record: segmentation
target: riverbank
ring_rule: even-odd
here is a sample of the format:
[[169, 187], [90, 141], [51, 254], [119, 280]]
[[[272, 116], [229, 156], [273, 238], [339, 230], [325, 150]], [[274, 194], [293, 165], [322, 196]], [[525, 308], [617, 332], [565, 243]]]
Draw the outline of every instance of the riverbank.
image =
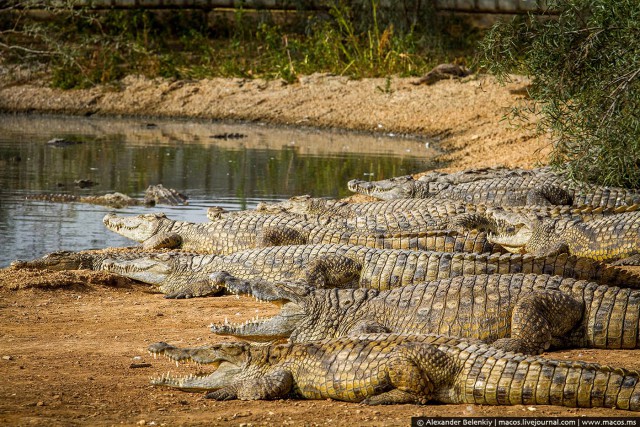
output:
[[181, 81], [130, 76], [117, 84], [82, 90], [63, 91], [49, 88], [45, 81], [17, 84], [5, 74], [0, 80], [0, 112], [41, 113], [81, 115], [163, 117], [262, 122], [279, 125], [306, 126], [383, 133], [415, 135], [433, 140], [446, 152], [439, 160], [447, 163], [449, 169], [502, 165], [513, 167], [531, 167], [544, 162], [549, 150], [549, 139], [534, 134], [531, 128], [516, 127], [503, 118], [515, 104], [523, 101], [522, 91], [527, 85], [526, 78], [515, 76], [512, 82], [502, 86], [492, 76], [474, 75], [461, 80], [444, 80], [431, 85], [415, 85], [416, 79], [402, 78], [353, 80], [341, 76], [318, 74], [301, 78], [292, 85], [280, 80], [268, 81], [257, 79], [207, 79], [195, 81]]
[[[176, 426], [270, 426], [274, 425], [381, 426], [409, 425], [411, 416], [447, 417], [528, 417], [629, 416], [633, 413], [607, 408], [572, 408], [537, 405], [498, 407], [478, 405], [397, 405], [376, 407], [332, 401], [299, 401], [295, 400], [218, 402], [205, 399], [202, 394], [182, 393], [149, 385], [149, 378], [170, 370], [177, 375], [194, 373], [198, 367], [174, 367], [169, 361], [152, 359], [145, 350], [150, 343], [162, 340], [181, 346], [200, 346], [226, 339], [210, 334], [207, 326], [212, 322], [243, 322], [257, 316], [264, 318], [277, 313], [276, 307], [243, 297], [198, 298], [186, 300], [167, 300], [144, 285], [101, 272], [73, 271], [47, 273], [6, 269], [0, 273], [0, 295], [3, 311], [1, 361], [4, 380], [0, 385], [0, 425], [58, 426], [77, 425]], [[503, 87], [489, 76], [475, 76], [462, 81], [448, 80], [429, 86], [413, 86], [414, 79], [371, 79], [356, 81], [336, 76], [315, 75], [290, 85], [277, 81], [218, 79], [188, 82], [130, 77], [116, 87], [109, 86], [68, 92], [49, 89], [45, 84], [0, 84], [0, 112], [119, 116], [151, 116], [264, 122], [275, 124], [415, 135], [432, 139], [448, 152], [441, 159], [449, 162], [448, 169], [500, 165], [530, 167], [544, 161], [549, 140], [535, 136], [531, 129], [515, 128], [502, 118], [523, 95], [516, 95], [527, 83], [522, 77]], [[640, 369], [638, 350], [575, 349], [544, 354], [549, 358], [595, 362]]]

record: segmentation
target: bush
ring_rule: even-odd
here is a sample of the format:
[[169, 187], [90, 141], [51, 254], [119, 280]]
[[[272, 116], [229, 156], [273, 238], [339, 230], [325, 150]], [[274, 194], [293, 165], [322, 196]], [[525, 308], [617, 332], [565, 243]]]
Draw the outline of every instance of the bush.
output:
[[[601, 184], [640, 187], [640, 2], [636, 0], [550, 0], [548, 4], [553, 14], [520, 18], [494, 26], [482, 42], [483, 65], [502, 78], [507, 78], [510, 71], [529, 75], [533, 80], [528, 92], [533, 101], [527, 108], [540, 115], [539, 132], [552, 131], [554, 143], [550, 164], [579, 180], [596, 182]], [[516, 115], [524, 112], [521, 108], [515, 110]]]

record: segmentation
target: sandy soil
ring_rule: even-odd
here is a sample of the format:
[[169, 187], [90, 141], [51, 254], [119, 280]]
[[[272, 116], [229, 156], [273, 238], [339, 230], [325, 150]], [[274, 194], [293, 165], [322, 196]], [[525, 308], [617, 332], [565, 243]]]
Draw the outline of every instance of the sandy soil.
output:
[[[536, 406], [495, 407], [460, 405], [370, 407], [333, 401], [211, 402], [198, 395], [150, 387], [149, 378], [167, 371], [189, 373], [195, 368], [177, 367], [163, 359], [155, 360], [146, 354], [146, 345], [161, 340], [184, 346], [206, 344], [220, 339], [208, 333], [207, 324], [222, 321], [225, 316], [236, 321], [272, 314], [274, 307], [242, 298], [229, 297], [168, 301], [148, 287], [104, 273], [88, 272], [47, 273], [7, 269], [0, 272], [0, 358], [0, 424], [7, 425], [353, 425], [409, 425], [411, 416], [627, 416], [631, 414], [611, 409], [579, 409]], [[392, 79], [389, 93], [384, 93], [385, 80], [352, 81], [341, 77], [315, 75], [289, 86], [278, 82], [217, 79], [197, 82], [178, 82], [130, 77], [121, 86], [70, 92], [55, 91], [38, 84], [16, 84], [14, 80], [0, 79], [0, 111], [81, 114], [169, 116], [229, 119], [434, 136], [449, 151], [450, 169], [501, 164], [530, 167], [543, 160], [549, 142], [526, 129], [512, 127], [501, 117], [521, 97], [510, 92], [527, 84], [521, 77], [506, 87], [501, 87], [490, 77], [476, 76], [465, 81], [444, 81], [431, 86], [413, 86], [410, 79]], [[613, 364], [640, 370], [639, 351], [602, 351], [585, 349], [553, 353], [545, 356]], [[134, 367], [147, 362], [151, 367]]]

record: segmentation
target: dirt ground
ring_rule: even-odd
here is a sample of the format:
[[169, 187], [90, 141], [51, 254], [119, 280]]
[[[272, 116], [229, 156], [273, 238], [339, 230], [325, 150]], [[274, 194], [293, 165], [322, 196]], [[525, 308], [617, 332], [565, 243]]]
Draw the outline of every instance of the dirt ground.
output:
[[[80, 425], [373, 425], [410, 425], [410, 416], [627, 416], [632, 414], [611, 409], [581, 409], [540, 406], [493, 407], [472, 405], [454, 405], [369, 407], [333, 401], [306, 401], [212, 402], [199, 395], [150, 386], [149, 378], [166, 372], [193, 373], [194, 367], [177, 367], [163, 358], [155, 360], [146, 353], [147, 345], [161, 340], [182, 346], [196, 346], [221, 340], [208, 332], [208, 324], [229, 318], [236, 322], [274, 313], [274, 307], [244, 298], [226, 297], [168, 301], [149, 287], [100, 272], [74, 272], [48, 273], [7, 269], [0, 272], [0, 424], [57, 426]], [[272, 82], [216, 79], [197, 82], [180, 82], [129, 77], [120, 86], [69, 92], [54, 91], [41, 84], [17, 83], [20, 79], [0, 72], [0, 111], [81, 114], [165, 116], [227, 119], [434, 136], [449, 151], [450, 169], [501, 164], [530, 167], [541, 161], [548, 149], [548, 139], [534, 136], [532, 130], [514, 127], [500, 118], [523, 96], [511, 93], [526, 86], [526, 80], [518, 77], [508, 87], [499, 86], [491, 77], [478, 76], [462, 81], [444, 81], [431, 86], [414, 86], [411, 79], [392, 79], [389, 93], [384, 92], [385, 79], [356, 81], [334, 76], [310, 76], [293, 85]], [[548, 354], [544, 357], [577, 359], [640, 369], [639, 351], [604, 351], [579, 349]]]

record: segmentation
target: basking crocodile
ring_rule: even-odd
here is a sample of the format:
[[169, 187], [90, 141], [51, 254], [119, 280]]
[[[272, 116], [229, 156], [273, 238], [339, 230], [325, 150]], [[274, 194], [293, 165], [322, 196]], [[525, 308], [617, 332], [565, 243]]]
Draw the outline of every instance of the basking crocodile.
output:
[[450, 230], [445, 228], [448, 219], [435, 220], [427, 216], [401, 217], [394, 222], [385, 218], [339, 218], [335, 219], [284, 214], [274, 215], [262, 214], [229, 216], [205, 223], [196, 223], [171, 220], [161, 213], [125, 216], [109, 213], [102, 219], [107, 228], [140, 243], [147, 249], [171, 248], [203, 253], [228, 254], [242, 250], [260, 247], [293, 244], [337, 243], [362, 245], [378, 248], [478, 252], [504, 252], [501, 248], [488, 242], [486, 233]]
[[[567, 252], [573, 255], [608, 262], [615, 261], [619, 265], [640, 265], [640, 212], [629, 212], [588, 220], [580, 218], [558, 218], [552, 219], [502, 213], [496, 211], [488, 216], [460, 216], [453, 221], [458, 224], [466, 223], [466, 227], [473, 227], [474, 223], [479, 224], [482, 229], [493, 229], [497, 234], [489, 237], [489, 240], [514, 253], [530, 253], [541, 256]], [[505, 221], [509, 228], [518, 230], [514, 232], [505, 232]]]
[[152, 380], [152, 384], [190, 391], [208, 391], [205, 397], [218, 400], [252, 400], [294, 397], [308, 399], [331, 399], [368, 404], [425, 404], [430, 401], [455, 404], [516, 405], [557, 405], [573, 407], [604, 407], [640, 411], [640, 373], [621, 368], [576, 361], [554, 360], [508, 352], [480, 343], [436, 335], [406, 335], [370, 334], [357, 337], [348, 337], [303, 343], [256, 345], [244, 343], [226, 343], [193, 349], [180, 349], [165, 343], [155, 343], [148, 348], [151, 353], [165, 355], [177, 361], [193, 360], [203, 364], [212, 364], [215, 370], [212, 374], [177, 378], [166, 375]]
[[475, 180], [454, 185], [441, 182], [425, 182], [407, 177], [394, 178], [373, 182], [354, 180], [348, 182], [349, 190], [385, 200], [400, 198], [426, 198], [435, 197], [466, 201], [470, 203], [484, 203], [498, 205], [528, 205], [543, 204], [580, 206], [585, 205], [612, 207], [640, 204], [640, 190], [600, 186], [583, 183], [576, 183], [558, 174], [546, 170], [542, 170], [535, 173], [527, 174], [515, 173], [495, 178]]
[[130, 254], [122, 251], [93, 251], [53, 253], [46, 257], [32, 261], [19, 261], [12, 264], [13, 268], [72, 269], [74, 265], [97, 270], [104, 270], [157, 286], [169, 298], [183, 298], [218, 294], [224, 290], [223, 284], [209, 278], [213, 273], [226, 272], [239, 279], [262, 279], [269, 282], [299, 280], [315, 287], [329, 287], [387, 289], [438, 279], [466, 275], [502, 273], [527, 273], [561, 275], [611, 284], [638, 285], [638, 276], [620, 269], [609, 267], [591, 260], [561, 254], [551, 257], [537, 257], [527, 254], [481, 254], [370, 248], [362, 246], [333, 244], [278, 246], [247, 250], [224, 256], [214, 255], [201, 255], [182, 252], [135, 252]]
[[396, 199], [384, 201], [349, 203], [339, 200], [330, 200], [305, 196], [298, 196], [285, 201], [270, 205], [264, 204], [259, 206], [256, 211], [243, 211], [232, 214], [237, 215], [246, 215], [264, 213], [287, 213], [303, 215], [329, 216], [333, 218], [349, 218], [358, 223], [389, 222], [396, 224], [407, 224], [411, 225], [420, 221], [424, 222], [431, 221], [442, 228], [449, 225], [448, 221], [451, 217], [462, 214], [483, 214], [498, 209], [509, 213], [553, 218], [571, 216], [589, 219], [617, 213], [636, 211], [640, 208], [640, 204], [613, 208], [597, 207], [588, 205], [576, 206], [561, 206], [539, 205], [497, 207], [479, 203], [467, 203], [463, 201], [438, 198], [422, 199]]
[[173, 189], [169, 188], [165, 188], [161, 183], [157, 185], [151, 185], [146, 189], [144, 199], [136, 199], [118, 192], [97, 196], [92, 195], [86, 196], [67, 194], [46, 194], [28, 195], [26, 200], [37, 200], [51, 202], [67, 203], [74, 202], [93, 204], [119, 208], [138, 205], [153, 206], [157, 204], [176, 205], [183, 205], [187, 204], [187, 197]]
[[384, 291], [369, 289], [313, 289], [282, 283], [269, 283], [259, 280], [239, 280], [222, 273], [216, 277], [231, 292], [251, 295], [261, 301], [268, 301], [281, 306], [281, 313], [271, 318], [234, 325], [228, 323], [211, 325], [211, 332], [257, 341], [268, 341], [283, 338], [298, 342], [377, 332], [441, 334], [482, 340], [505, 350], [535, 354], [551, 348], [583, 347], [619, 349], [640, 348], [640, 290], [614, 287], [557, 276], [529, 274], [502, 274], [453, 277]]

